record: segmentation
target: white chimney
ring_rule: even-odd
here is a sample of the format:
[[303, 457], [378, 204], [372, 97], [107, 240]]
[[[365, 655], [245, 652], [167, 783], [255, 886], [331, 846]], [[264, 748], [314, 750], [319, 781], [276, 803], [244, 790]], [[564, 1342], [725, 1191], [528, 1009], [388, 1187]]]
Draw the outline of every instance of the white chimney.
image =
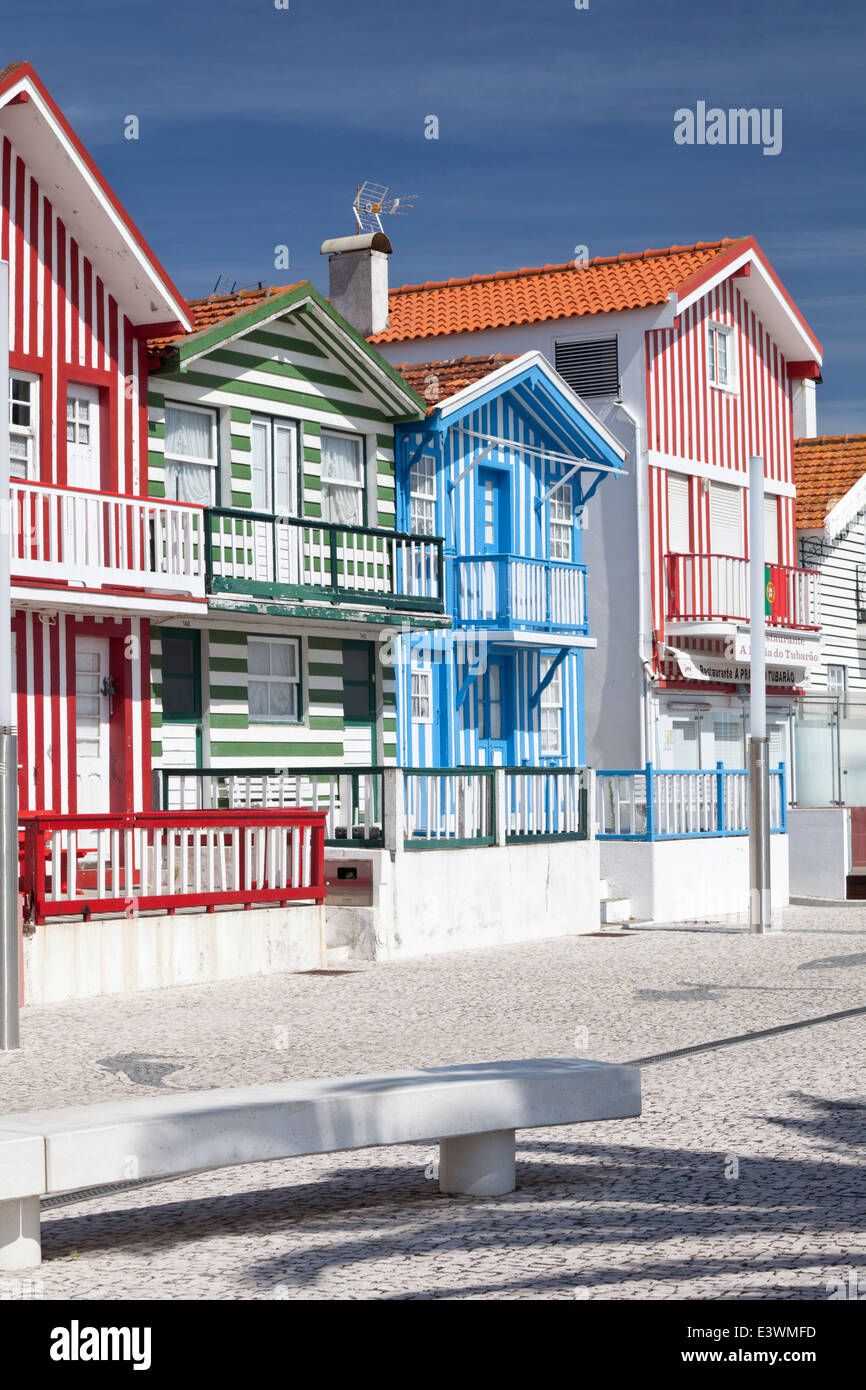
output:
[[320, 253], [329, 255], [329, 298], [332, 305], [360, 335], [366, 338], [385, 329], [388, 324], [388, 256], [392, 251], [391, 243], [383, 232], [376, 232], [328, 240], [323, 243]]
[[817, 437], [816, 380], [805, 378], [795, 380], [793, 384], [793, 425], [795, 438], [810, 438]]

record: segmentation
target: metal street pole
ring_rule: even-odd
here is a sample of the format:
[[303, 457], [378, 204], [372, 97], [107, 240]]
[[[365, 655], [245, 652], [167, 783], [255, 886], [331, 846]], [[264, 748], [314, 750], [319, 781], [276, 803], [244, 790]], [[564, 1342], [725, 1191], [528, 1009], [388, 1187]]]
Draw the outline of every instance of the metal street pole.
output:
[[19, 1048], [19, 983], [17, 737], [12, 696], [12, 654], [10, 588], [11, 552], [11, 516], [9, 496], [8, 311], [8, 265], [0, 261], [0, 1051]]
[[763, 934], [772, 929], [771, 902], [769, 766], [769, 748], [766, 729], [766, 657], [764, 495], [764, 459], [753, 456], [749, 461], [750, 638], [751, 650], [750, 681], [750, 724], [751, 730], [749, 754], [750, 817], [749, 828], [750, 868], [750, 933]]

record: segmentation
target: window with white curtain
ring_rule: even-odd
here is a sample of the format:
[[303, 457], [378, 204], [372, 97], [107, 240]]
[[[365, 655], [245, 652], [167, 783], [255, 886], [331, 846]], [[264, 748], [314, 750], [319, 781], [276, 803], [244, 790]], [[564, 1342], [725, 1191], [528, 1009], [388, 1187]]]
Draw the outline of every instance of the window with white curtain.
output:
[[300, 699], [299, 695], [300, 681], [298, 641], [294, 639], [258, 639], [248, 638], [247, 645], [248, 690], [249, 722], [297, 722], [299, 718]]
[[165, 484], [166, 496], [174, 500], [209, 505], [214, 503], [217, 459], [216, 426], [216, 411], [167, 404], [165, 410]]
[[573, 500], [572, 485], [567, 483], [559, 485], [549, 498], [550, 546], [550, 559], [571, 562], [573, 553]]
[[436, 487], [435, 462], [434, 456], [424, 455], [413, 464], [410, 474], [410, 530], [414, 533], [422, 535], [435, 535]]
[[411, 706], [412, 718], [414, 722], [428, 724], [432, 723], [432, 673], [429, 669], [413, 668], [411, 672]]
[[[562, 713], [563, 705], [562, 682], [562, 666], [560, 665], [549, 683], [541, 693], [540, 702], [541, 740], [540, 751], [542, 756], [554, 756], [562, 753]], [[540, 671], [542, 680], [548, 674], [554, 658], [550, 657], [542, 657], [540, 667]]]
[[9, 425], [10, 447], [10, 476], [14, 479], [32, 478], [38, 475], [37, 451], [38, 409], [38, 379], [11, 373], [9, 380]]
[[668, 538], [667, 551], [672, 554], [687, 554], [691, 552], [690, 508], [689, 497], [689, 477], [680, 474], [669, 473], [667, 479], [668, 523]]
[[769, 564], [777, 564], [779, 559], [778, 514], [778, 497], [765, 495], [764, 502], [764, 522], [765, 562]]
[[330, 434], [323, 432], [321, 438], [322, 510], [323, 520], [345, 525], [362, 525], [364, 514], [364, 459], [362, 439], [356, 436]]

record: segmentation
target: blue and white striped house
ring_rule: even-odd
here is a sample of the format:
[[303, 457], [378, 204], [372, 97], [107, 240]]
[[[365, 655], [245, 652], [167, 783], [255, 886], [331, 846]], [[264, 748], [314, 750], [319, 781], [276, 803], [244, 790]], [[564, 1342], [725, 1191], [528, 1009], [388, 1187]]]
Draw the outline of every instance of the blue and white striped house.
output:
[[538, 351], [511, 358], [498, 356], [404, 365], [397, 369], [428, 402], [427, 419], [396, 427], [398, 527], [445, 538], [446, 606], [454, 627], [445, 633], [404, 632], [398, 643], [398, 758], [408, 767], [503, 766], [576, 766], [584, 761], [583, 651], [594, 647], [581, 538], [589, 501], [600, 484], [622, 469], [627, 452]]

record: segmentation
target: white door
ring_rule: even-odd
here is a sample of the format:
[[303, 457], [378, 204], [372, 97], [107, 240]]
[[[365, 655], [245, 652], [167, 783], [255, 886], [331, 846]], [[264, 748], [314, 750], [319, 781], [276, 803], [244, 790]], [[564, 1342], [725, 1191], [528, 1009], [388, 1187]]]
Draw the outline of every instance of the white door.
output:
[[694, 718], [674, 718], [671, 722], [670, 764], [674, 770], [692, 771], [700, 768], [700, 752], [698, 734], [698, 721]]
[[69, 486], [99, 490], [101, 481], [99, 445], [99, 426], [98, 393], [97, 388], [71, 382], [67, 389], [67, 481]]
[[104, 638], [89, 638], [79, 637], [76, 642], [75, 657], [75, 697], [77, 808], [79, 813], [108, 811], [110, 807], [109, 780], [109, 695], [102, 690], [109, 674], [109, 640]]

